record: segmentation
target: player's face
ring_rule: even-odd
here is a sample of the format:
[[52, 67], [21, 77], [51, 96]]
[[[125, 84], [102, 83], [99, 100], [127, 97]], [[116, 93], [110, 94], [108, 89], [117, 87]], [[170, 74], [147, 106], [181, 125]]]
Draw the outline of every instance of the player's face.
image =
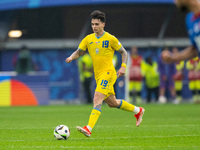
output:
[[178, 8], [182, 11], [185, 12], [189, 11], [189, 5], [188, 5], [191, 0], [174, 0], [177, 7]]
[[131, 50], [131, 55], [137, 55], [138, 52], [136, 47], [132, 47]]
[[91, 21], [91, 25], [94, 33], [98, 34], [103, 32], [104, 31], [105, 23], [101, 22], [100, 19], [92, 19]]

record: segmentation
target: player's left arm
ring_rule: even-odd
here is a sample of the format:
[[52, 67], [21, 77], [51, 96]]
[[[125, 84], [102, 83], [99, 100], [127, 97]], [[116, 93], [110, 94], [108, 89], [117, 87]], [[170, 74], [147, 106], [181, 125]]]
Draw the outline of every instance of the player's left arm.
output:
[[122, 63], [121, 67], [118, 71], [117, 74], [118, 78], [124, 75], [125, 73], [126, 66], [127, 62], [128, 56], [127, 52], [123, 46], [121, 46], [121, 48], [117, 51], [121, 54], [122, 58]]

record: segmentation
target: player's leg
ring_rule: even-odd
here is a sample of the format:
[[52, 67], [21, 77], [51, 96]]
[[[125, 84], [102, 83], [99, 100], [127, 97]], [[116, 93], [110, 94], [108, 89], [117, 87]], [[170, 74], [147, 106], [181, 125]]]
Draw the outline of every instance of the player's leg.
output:
[[168, 89], [169, 88], [171, 96], [172, 102], [172, 103], [177, 104], [176, 95], [175, 87], [175, 83], [172, 77], [170, 78], [168, 78], [167, 82], [168, 80], [167, 85]]
[[135, 101], [134, 96], [135, 98], [135, 85], [134, 81], [130, 81], [129, 84], [129, 101]]
[[142, 102], [141, 95], [142, 85], [142, 81], [136, 81], [135, 83], [136, 97], [136, 102], [137, 104], [141, 104]]
[[160, 81], [159, 94], [159, 100], [158, 98], [159, 103], [166, 103], [167, 101], [166, 97], [165, 96], [166, 82], [162, 77], [160, 77]]
[[200, 71], [198, 71], [198, 76], [199, 74], [197, 81], [196, 85], [197, 84], [198, 95], [197, 93], [197, 102], [199, 105], [200, 101]]
[[147, 87], [146, 90], [147, 88], [147, 103], [150, 103], [151, 101], [151, 92], [152, 92], [150, 88]]
[[189, 89], [191, 90], [192, 94], [192, 101], [195, 102], [196, 98], [196, 93], [195, 84], [195, 80], [190, 80], [189, 83]]
[[197, 78], [195, 81], [194, 79], [194, 90], [195, 88], [194, 92], [195, 90], [194, 94], [195, 92], [194, 97], [194, 103], [199, 103], [199, 95], [198, 97], [199, 91], [199, 85], [200, 87], [199, 82]]
[[102, 103], [105, 97], [105, 95], [99, 92], [95, 91], [93, 102], [94, 103], [93, 105], [93, 109], [90, 115], [89, 121], [88, 123], [88, 127], [90, 130], [90, 132], [96, 123], [101, 113], [101, 111]]
[[88, 125], [83, 127], [78, 126], [76, 127], [78, 131], [79, 131], [85, 135], [87, 137], [89, 137], [91, 134], [91, 132], [99, 117], [101, 113], [101, 108], [103, 100], [105, 97], [105, 95], [99, 92], [95, 91], [93, 102], [93, 108], [90, 115], [88, 123]]
[[159, 98], [159, 87], [155, 87], [154, 89], [155, 97], [155, 101], [157, 102]]
[[99, 79], [96, 80], [97, 86], [95, 90], [95, 92], [93, 100], [93, 108], [89, 118], [88, 125], [83, 127], [83, 128], [78, 126], [77, 129], [79, 131], [85, 135], [85, 136], [89, 137], [91, 134], [91, 132], [99, 117], [101, 113], [101, 109], [102, 103], [109, 91], [110, 84], [113, 85], [113, 83], [111, 84], [110, 82], [111, 74], [106, 72], [100, 76]]
[[92, 78], [88, 77], [90, 78], [85, 78], [84, 85], [84, 89], [86, 94], [87, 102], [88, 103], [92, 103], [92, 97], [91, 90], [91, 86]]
[[183, 85], [183, 81], [181, 80], [176, 80], [175, 83], [176, 99], [177, 101], [175, 102], [180, 103], [182, 101], [182, 97], [181, 92]]
[[115, 95], [111, 95], [109, 96], [104, 100], [108, 105], [108, 106], [112, 108], [116, 108], [126, 111], [132, 112], [134, 113], [137, 120], [136, 125], [137, 126], [139, 126], [142, 121], [142, 118], [145, 110], [143, 109], [145, 108], [135, 106], [123, 100], [117, 99], [116, 99]]
[[167, 99], [165, 95], [165, 87], [161, 86], [159, 90], [159, 101], [158, 99], [159, 103], [166, 103], [167, 101]]

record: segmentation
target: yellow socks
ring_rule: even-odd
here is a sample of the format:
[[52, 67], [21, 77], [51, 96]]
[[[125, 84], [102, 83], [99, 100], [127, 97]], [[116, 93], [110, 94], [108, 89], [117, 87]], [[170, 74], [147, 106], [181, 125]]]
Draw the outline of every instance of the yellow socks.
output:
[[135, 108], [135, 106], [123, 100], [121, 100], [121, 102], [118, 108], [119, 109], [131, 112], [133, 112]]
[[90, 115], [88, 125], [89, 126], [92, 128], [93, 128], [97, 121], [101, 113], [101, 110], [93, 108], [93, 109]]
[[[93, 109], [90, 115], [87, 127], [89, 127], [87, 128], [91, 131], [92, 129], [95, 125], [98, 119], [101, 114], [101, 110], [97, 108], [93, 108]], [[138, 108], [140, 107], [137, 107], [123, 100], [120, 100], [121, 102], [118, 108], [119, 109], [131, 112], [134, 112], [136, 114], [138, 113], [140, 109]]]

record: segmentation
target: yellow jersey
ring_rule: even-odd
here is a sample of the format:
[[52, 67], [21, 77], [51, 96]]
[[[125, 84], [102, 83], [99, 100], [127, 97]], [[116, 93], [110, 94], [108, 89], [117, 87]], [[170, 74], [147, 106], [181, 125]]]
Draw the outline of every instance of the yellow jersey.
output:
[[87, 48], [93, 62], [93, 65], [95, 77], [96, 81], [100, 75], [107, 71], [114, 71], [116, 72], [112, 61], [115, 50], [117, 50], [118, 51], [121, 47], [122, 45], [121, 44], [116, 37], [104, 31], [103, 35], [100, 37], [96, 37], [95, 33], [88, 35], [83, 39], [79, 45], [79, 49], [85, 51]]

